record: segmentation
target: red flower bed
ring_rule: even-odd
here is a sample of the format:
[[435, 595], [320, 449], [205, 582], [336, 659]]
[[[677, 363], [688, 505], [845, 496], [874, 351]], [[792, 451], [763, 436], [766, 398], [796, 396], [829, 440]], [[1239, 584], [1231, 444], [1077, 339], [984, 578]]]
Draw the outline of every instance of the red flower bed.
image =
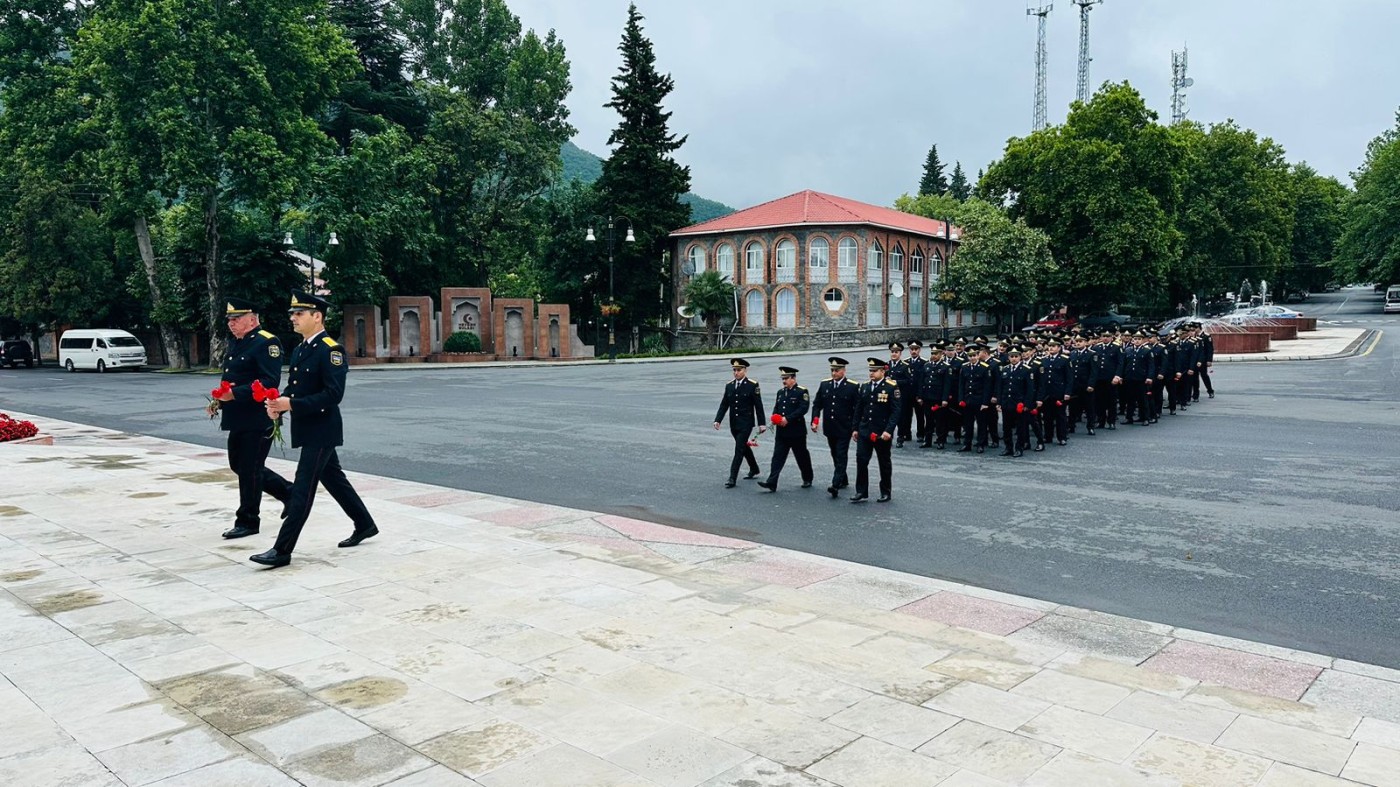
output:
[[7, 414], [0, 412], [0, 442], [26, 439], [38, 435], [38, 428], [30, 421], [17, 421]]

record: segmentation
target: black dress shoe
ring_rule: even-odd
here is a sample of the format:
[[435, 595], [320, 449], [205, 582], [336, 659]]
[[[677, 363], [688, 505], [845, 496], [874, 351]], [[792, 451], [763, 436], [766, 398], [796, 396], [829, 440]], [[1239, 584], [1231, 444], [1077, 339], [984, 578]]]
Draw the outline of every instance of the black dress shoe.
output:
[[234, 539], [258, 534], [260, 529], [254, 528], [250, 528], [240, 525], [238, 525], [222, 533], [222, 537], [226, 539]]
[[1111, 431], [1116, 430], [1116, 423], [1110, 422], [1106, 427], [1107, 429]]
[[980, 445], [976, 447], [975, 452], [979, 454], [985, 453], [984, 452], [984, 447]]
[[1209, 393], [1208, 391], [1208, 398], [1212, 398], [1211, 399], [1215, 398], [1215, 393], [1214, 391], [1210, 391]]
[[878, 503], [883, 503], [888, 502], [892, 499], [890, 494], [883, 494], [875, 501]]
[[967, 446], [962, 446], [964, 447], [959, 448], [957, 452], [971, 452], [971, 448]]
[[998, 455], [1005, 457], [1011, 457], [1015, 456], [1015, 452], [1010, 450], [1005, 450]]
[[1033, 451], [1040, 452], [1045, 451], [1045, 447], [1044, 443], [1037, 443], [1037, 444]]
[[759, 481], [757, 484], [759, 487], [767, 490], [770, 492], [776, 492], [776, 483], [771, 483], [765, 480], [766, 481]]
[[897, 448], [904, 448], [905, 439], [897, 439], [895, 446]]
[[806, 489], [812, 487], [813, 482], [809, 480], [802, 483], [800, 488]]
[[748, 473], [744, 477], [745, 480], [750, 480], [755, 478], [759, 476], [761, 472], [753, 471]]
[[1087, 431], [1087, 435], [1092, 436], [1096, 435], [1095, 429], [1091, 428], [1090, 427]]
[[837, 487], [833, 485], [828, 487], [826, 491], [834, 500], [838, 495], [838, 491]]
[[1017, 457], [1022, 457], [1023, 455], [1023, 451], [1019, 449], [1015, 452], [1014, 456]]
[[1062, 439], [1057, 441], [1058, 446], [1065, 446], [1067, 445], [1067, 441]]
[[854, 495], [849, 499], [851, 503], [859, 503], [864, 501], [868, 499], [868, 494], [861, 494], [857, 493], [859, 494]]
[[734, 488], [736, 485], [736, 479], [729, 479], [724, 484], [725, 488]]
[[338, 547], [344, 548], [357, 546], [363, 541], [376, 535], [379, 533], [377, 526], [372, 526], [364, 530], [356, 530], [351, 537], [344, 540], [338, 543]]
[[943, 450], [947, 447], [945, 442], [936, 442], [935, 447], [939, 450]]
[[290, 564], [290, 555], [285, 555], [278, 553], [275, 549], [271, 549], [266, 552], [254, 555], [249, 558], [249, 561], [274, 568], [286, 566]]

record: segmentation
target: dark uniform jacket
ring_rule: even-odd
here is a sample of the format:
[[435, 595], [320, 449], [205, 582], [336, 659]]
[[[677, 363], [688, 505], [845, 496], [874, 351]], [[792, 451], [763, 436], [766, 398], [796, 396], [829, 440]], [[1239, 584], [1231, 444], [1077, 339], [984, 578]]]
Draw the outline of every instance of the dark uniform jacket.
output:
[[919, 389], [918, 396], [926, 407], [939, 405], [951, 397], [954, 371], [951, 365], [944, 359], [926, 364], [922, 383]]
[[1145, 346], [1137, 346], [1125, 347], [1123, 351], [1123, 360], [1121, 376], [1126, 380], [1145, 380], [1155, 376], [1150, 349]]
[[1167, 347], [1159, 343], [1154, 345], [1145, 345], [1149, 349], [1152, 360], [1153, 377], [1158, 375], [1169, 376], [1174, 373], [1169, 362]]
[[250, 332], [241, 339], [232, 340], [223, 367], [222, 380], [231, 384], [234, 400], [220, 404], [221, 429], [225, 431], [265, 431], [272, 427], [272, 422], [267, 416], [264, 406], [253, 399], [251, 386], [256, 379], [266, 388], [279, 388], [282, 369], [282, 348], [275, 334], [259, 329]]
[[854, 420], [857, 407], [859, 385], [846, 378], [839, 381], [829, 378], [822, 381], [812, 405], [812, 417], [821, 421], [822, 433], [827, 436], [848, 439], [855, 426]]
[[1072, 374], [1069, 360], [1063, 353], [1056, 355], [1047, 355], [1040, 360], [1041, 370], [1039, 399], [1047, 402], [1062, 401], [1065, 396], [1072, 393]]
[[855, 431], [861, 440], [867, 440], [871, 434], [894, 433], [897, 428], [901, 405], [901, 395], [898, 383], [888, 378], [878, 381], [869, 381], [859, 386]]
[[985, 362], [969, 360], [963, 367], [960, 380], [959, 400], [960, 406], [964, 406], [967, 411], [977, 411], [984, 405], [989, 405], [991, 399], [994, 395], [993, 386], [992, 370], [989, 364]]
[[1090, 348], [1072, 350], [1069, 355], [1072, 381], [1075, 390], [1095, 386], [1100, 378], [1100, 355]]
[[[1009, 365], [1002, 370], [999, 391], [999, 404], [1005, 410], [1011, 412], [1025, 412], [1035, 408], [1036, 396], [1031, 368], [1024, 364]], [[1022, 405], [1022, 409], [1018, 411], [1016, 405]]]
[[1099, 357], [1099, 381], [1110, 381], [1115, 377], [1123, 377], [1123, 369], [1124, 349], [1122, 345], [1115, 341], [1096, 345], [1095, 349]]
[[924, 376], [927, 372], [930, 361], [921, 356], [917, 358], [910, 357], [907, 361], [911, 374], [912, 382], [912, 389], [910, 394], [912, 397], [922, 384]]
[[914, 376], [914, 368], [908, 358], [895, 362], [891, 362], [886, 378], [894, 381], [900, 387], [901, 397], [912, 397], [915, 389]]
[[726, 385], [724, 395], [715, 417], [715, 422], [723, 422], [727, 413], [730, 419], [730, 428], [732, 432], [747, 433], [760, 423], [766, 425], [764, 412], [758, 382], [746, 377], [740, 381], [731, 381]]
[[291, 439], [293, 447], [330, 447], [343, 445], [343, 424], [339, 406], [343, 397], [348, 366], [344, 348], [323, 332], [293, 349], [287, 387], [283, 393], [291, 399]]
[[786, 426], [774, 424], [773, 428], [785, 438], [800, 440], [805, 439], [806, 431], [806, 422], [805, 418], [810, 406], [810, 397], [808, 389], [800, 385], [795, 385], [790, 388], [781, 385], [776, 395], [773, 414], [787, 418], [788, 422]]
[[1201, 354], [1198, 360], [1201, 364], [1213, 362], [1215, 348], [1214, 347], [1213, 338], [1208, 334], [1203, 334], [1200, 336], [1201, 346]]

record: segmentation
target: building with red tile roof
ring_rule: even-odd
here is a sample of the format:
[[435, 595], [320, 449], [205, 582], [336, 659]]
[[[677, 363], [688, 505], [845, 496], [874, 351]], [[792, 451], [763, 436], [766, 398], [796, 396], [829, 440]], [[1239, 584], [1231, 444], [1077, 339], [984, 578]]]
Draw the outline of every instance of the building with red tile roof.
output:
[[[685, 285], [703, 270], [717, 270], [737, 286], [737, 330], [755, 337], [781, 336], [793, 339], [784, 346], [808, 346], [802, 337], [824, 336], [831, 343], [877, 344], [892, 338], [935, 335], [933, 331], [908, 330], [927, 326], [954, 330], [992, 323], [991, 317], [947, 309], [939, 298], [944, 265], [957, 249], [961, 231], [948, 223], [817, 191], [807, 190], [671, 232], [675, 308], [683, 306]], [[687, 320], [674, 311], [673, 324], [682, 345], [692, 343], [703, 325], [698, 317]]]

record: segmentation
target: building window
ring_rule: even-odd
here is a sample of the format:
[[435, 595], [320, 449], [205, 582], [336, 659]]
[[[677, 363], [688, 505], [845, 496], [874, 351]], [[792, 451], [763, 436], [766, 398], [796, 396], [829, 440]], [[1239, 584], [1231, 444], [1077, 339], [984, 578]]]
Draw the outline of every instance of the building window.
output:
[[883, 285], [876, 283], [866, 285], [867, 327], [878, 327], [883, 325], [883, 300], [884, 290]]
[[904, 252], [901, 244], [896, 244], [891, 251], [889, 259], [890, 263], [890, 268], [892, 272], [898, 273], [903, 271]]
[[867, 282], [876, 282], [883, 281], [883, 276], [882, 272], [883, 264], [883, 250], [878, 241], [873, 241], [870, 246], [867, 255]]
[[834, 287], [826, 290], [823, 294], [823, 302], [825, 307], [829, 312], [834, 313], [841, 311], [844, 305], [845, 293], [839, 288]]
[[734, 281], [734, 247], [727, 243], [719, 246], [716, 252], [717, 270], [723, 278], [730, 282]]
[[847, 237], [840, 240], [838, 247], [838, 280], [845, 282], [855, 282], [857, 274], [858, 246], [854, 238]]
[[745, 297], [745, 326], [750, 327], [765, 327], [765, 299], [761, 290], [753, 289]]
[[745, 283], [764, 283], [764, 276], [765, 257], [762, 244], [758, 242], [751, 242], [745, 248]]
[[777, 282], [792, 282], [796, 280], [796, 248], [793, 241], [785, 239], [778, 243], [775, 250]]
[[910, 273], [913, 275], [920, 275], [923, 273], [924, 261], [923, 253], [921, 248], [916, 247], [911, 257], [910, 266]]
[[930, 257], [930, 274], [929, 276], [931, 284], [936, 287], [941, 280], [943, 272], [943, 260], [938, 250], [934, 248]]
[[808, 280], [815, 282], [826, 282], [829, 278], [829, 242], [823, 238], [813, 238], [808, 241], [809, 255], [809, 265]]
[[796, 303], [796, 293], [791, 289], [786, 288], [778, 291], [775, 297], [775, 326], [779, 328], [795, 328], [797, 308]]
[[705, 272], [706, 266], [705, 252], [703, 247], [697, 245], [691, 248], [689, 254], [689, 260], [693, 267], [692, 277]]
[[908, 300], [910, 316], [909, 323], [912, 325], [922, 325], [926, 322], [922, 319], [924, 299], [922, 286], [911, 286], [909, 290], [909, 296]]

